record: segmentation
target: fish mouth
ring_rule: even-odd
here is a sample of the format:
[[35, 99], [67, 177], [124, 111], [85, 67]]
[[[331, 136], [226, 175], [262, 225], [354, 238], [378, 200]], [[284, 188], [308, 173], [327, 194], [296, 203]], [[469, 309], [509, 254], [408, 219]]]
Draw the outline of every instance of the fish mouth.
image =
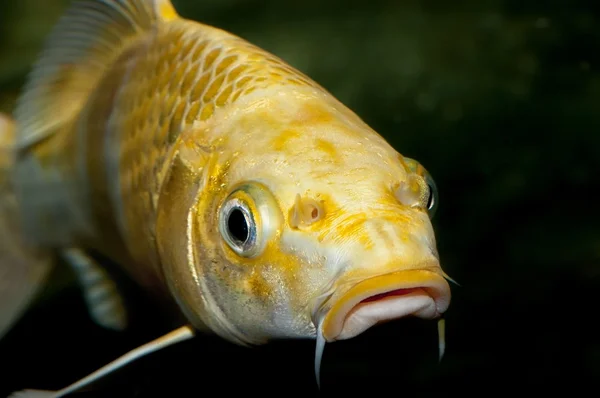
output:
[[428, 270], [410, 270], [394, 272], [366, 279], [352, 286], [338, 298], [332, 297], [333, 303], [321, 321], [323, 338], [328, 342], [347, 339], [357, 336], [374, 325], [409, 316], [414, 316], [425, 319], [432, 319], [439, 318], [447, 309], [450, 303], [450, 287], [445, 278], [436, 272]]

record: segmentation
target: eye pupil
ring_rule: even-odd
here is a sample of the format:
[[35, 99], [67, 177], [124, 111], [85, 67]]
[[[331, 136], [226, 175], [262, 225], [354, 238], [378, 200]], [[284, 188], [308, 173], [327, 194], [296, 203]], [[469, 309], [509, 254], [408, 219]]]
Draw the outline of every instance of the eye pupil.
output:
[[242, 243], [246, 242], [249, 236], [249, 229], [246, 218], [243, 213], [240, 209], [233, 209], [230, 213], [228, 218], [228, 222], [227, 226], [231, 237], [237, 240]]

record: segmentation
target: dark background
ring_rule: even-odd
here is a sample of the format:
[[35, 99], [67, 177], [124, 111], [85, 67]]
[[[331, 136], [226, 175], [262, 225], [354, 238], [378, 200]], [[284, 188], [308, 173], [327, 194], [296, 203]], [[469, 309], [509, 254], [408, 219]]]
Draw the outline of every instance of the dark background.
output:
[[[440, 192], [440, 206], [434, 220], [443, 267], [463, 287], [453, 287], [453, 301], [446, 317], [448, 352], [440, 365], [437, 360], [436, 322], [407, 319], [374, 328], [354, 339], [327, 345], [322, 367], [322, 393], [359, 392], [432, 395], [436, 393], [475, 394], [596, 390], [600, 375], [600, 340], [597, 323], [600, 281], [600, 206], [594, 188], [598, 188], [600, 103], [600, 5], [597, 1], [447, 0], [412, 1], [348, 0], [261, 1], [255, 0], [174, 0], [181, 15], [227, 29], [275, 53], [314, 78], [355, 111], [405, 155], [419, 159], [433, 175]], [[102, 330], [91, 322], [69, 271], [59, 269], [31, 312], [0, 343], [0, 394], [20, 388], [61, 388], [166, 330], [152, 322], [157, 318], [150, 302], [132, 286], [127, 292], [136, 322], [130, 331], [122, 334]], [[317, 394], [313, 371], [314, 341], [285, 341], [257, 349], [239, 348], [214, 337], [202, 337], [142, 359], [96, 386], [92, 396], [205, 396], [219, 393], [272, 395]], [[68, 3], [64, 0], [0, 0], [0, 111], [8, 112], [43, 38]]]

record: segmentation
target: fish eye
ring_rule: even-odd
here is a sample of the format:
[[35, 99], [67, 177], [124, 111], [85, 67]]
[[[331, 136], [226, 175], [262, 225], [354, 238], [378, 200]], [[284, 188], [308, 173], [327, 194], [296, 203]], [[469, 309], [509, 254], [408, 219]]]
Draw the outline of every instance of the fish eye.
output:
[[422, 179], [419, 185], [424, 189], [427, 185], [427, 193], [421, 196], [420, 207], [426, 209], [430, 218], [433, 218], [436, 212], [438, 205], [438, 192], [436, 184], [432, 177], [422, 164], [412, 158], [402, 157], [403, 161], [409, 171], [421, 177]]
[[221, 206], [219, 213], [219, 231], [224, 241], [237, 255], [247, 258], [251, 258], [260, 254], [264, 248], [268, 239], [280, 228], [281, 218], [279, 207], [268, 189], [260, 183], [251, 182], [240, 185], [230, 193]]
[[256, 245], [257, 235], [257, 226], [252, 211], [249, 204], [241, 198], [233, 197], [226, 201], [222, 208], [220, 218], [220, 231], [225, 241], [234, 252], [241, 256], [246, 257], [251, 256]]

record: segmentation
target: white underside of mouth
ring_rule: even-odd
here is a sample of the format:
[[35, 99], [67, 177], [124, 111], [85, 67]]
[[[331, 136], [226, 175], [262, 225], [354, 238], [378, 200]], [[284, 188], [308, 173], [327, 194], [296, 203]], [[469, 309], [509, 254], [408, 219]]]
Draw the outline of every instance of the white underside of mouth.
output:
[[379, 323], [396, 319], [410, 315], [422, 318], [433, 318], [439, 315], [435, 300], [422, 289], [415, 289], [409, 293], [397, 296], [391, 296], [372, 301], [361, 302], [354, 307], [346, 316], [341, 332], [336, 338], [338, 340], [348, 339], [356, 336], [373, 326]]

